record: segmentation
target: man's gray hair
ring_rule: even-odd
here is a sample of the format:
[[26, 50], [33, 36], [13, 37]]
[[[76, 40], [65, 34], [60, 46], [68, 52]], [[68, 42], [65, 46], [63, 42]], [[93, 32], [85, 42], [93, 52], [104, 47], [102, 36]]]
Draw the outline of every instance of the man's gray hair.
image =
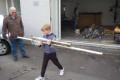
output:
[[13, 10], [17, 10], [16, 9], [15, 7], [11, 7], [10, 6], [9, 11]]

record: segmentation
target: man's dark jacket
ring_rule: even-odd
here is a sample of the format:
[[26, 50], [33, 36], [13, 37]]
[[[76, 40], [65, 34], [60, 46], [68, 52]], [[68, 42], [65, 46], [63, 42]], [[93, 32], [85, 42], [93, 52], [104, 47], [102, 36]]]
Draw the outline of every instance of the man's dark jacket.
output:
[[13, 18], [9, 15], [5, 17], [3, 22], [2, 33], [4, 39], [8, 39], [7, 38], [6, 34], [9, 34], [9, 39], [16, 39], [18, 36], [23, 37], [24, 35], [24, 28], [22, 20], [20, 16], [18, 15], [15, 16], [15, 18]]

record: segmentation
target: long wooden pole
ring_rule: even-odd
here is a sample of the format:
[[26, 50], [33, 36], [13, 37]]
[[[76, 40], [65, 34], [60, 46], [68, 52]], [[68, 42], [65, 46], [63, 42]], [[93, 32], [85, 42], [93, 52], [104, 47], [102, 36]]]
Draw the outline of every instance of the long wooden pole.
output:
[[81, 51], [93, 54], [99, 55], [103, 55], [103, 53], [101, 52], [91, 50], [79, 48], [74, 47], [70, 47], [64, 46], [54, 44], [52, 45], [56, 46], [68, 49], [77, 51]]
[[[73, 45], [70, 43], [63, 42], [55, 40], [52, 40], [52, 43], [55, 44], [66, 46], [70, 47], [71, 46]], [[36, 40], [41, 40], [46, 42], [47, 40], [47, 39], [39, 37], [31, 37]]]
[[[72, 46], [70, 43], [62, 42], [57, 41], [52, 45], [56, 46], [68, 49], [77, 51], [81, 51], [93, 54], [99, 55], [103, 55], [103, 53], [101, 52], [91, 50], [79, 48], [73, 47]], [[38, 42], [38, 40], [44, 41], [47, 41], [47, 39], [43, 38], [33, 37], [33, 39], [22, 37], [18, 37], [18, 39], [21, 39], [31, 41]], [[36, 38], [37, 40], [33, 40]], [[53, 42], [54, 42], [54, 41], [53, 40]]]

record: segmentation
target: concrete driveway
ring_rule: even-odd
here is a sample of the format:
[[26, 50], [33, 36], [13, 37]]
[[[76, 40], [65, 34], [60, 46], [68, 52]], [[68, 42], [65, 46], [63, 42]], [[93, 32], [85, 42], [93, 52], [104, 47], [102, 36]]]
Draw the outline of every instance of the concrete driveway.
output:
[[[87, 54], [83, 52], [79, 52], [65, 49], [61, 48], [57, 48], [58, 57], [62, 65], [64, 66], [65, 70], [65, 75], [62, 77], [59, 76], [59, 71], [57, 67], [53, 65], [51, 61], [50, 60], [49, 64], [47, 68], [47, 71], [45, 76], [46, 80], [120, 80], [120, 69], [119, 71], [120, 61], [118, 57], [118, 59], [109, 57], [104, 55], [103, 56], [91, 55]], [[28, 55], [30, 55], [31, 58], [27, 59], [22, 59], [20, 54], [18, 62], [14, 62], [10, 54], [5, 56], [0, 56], [0, 67], [2, 68], [0, 71], [0, 80], [33, 80], [37, 77], [39, 76], [41, 69], [42, 63], [42, 59], [43, 55], [42, 50], [43, 49], [35, 47], [28, 45], [26, 45], [26, 51]]]

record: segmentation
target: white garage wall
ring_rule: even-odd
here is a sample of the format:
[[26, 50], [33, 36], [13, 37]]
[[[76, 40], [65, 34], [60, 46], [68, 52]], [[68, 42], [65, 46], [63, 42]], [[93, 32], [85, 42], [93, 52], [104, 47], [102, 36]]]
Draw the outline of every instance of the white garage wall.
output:
[[50, 11], [49, 4], [49, 0], [20, 0], [21, 6], [21, 14], [25, 28], [25, 35], [26, 37], [30, 37], [30, 35], [38, 36], [42, 36], [42, 34], [40, 30], [40, 27], [45, 23], [50, 23]]
[[105, 25], [113, 25], [114, 24], [114, 20], [113, 17], [114, 19], [113, 15], [114, 16], [113, 12], [109, 12], [110, 7], [115, 5], [115, 0], [62, 0], [63, 4], [61, 5], [65, 4], [66, 6], [66, 15], [70, 18], [71, 18], [73, 14], [73, 10], [76, 2], [79, 2], [79, 12], [87, 12], [91, 13], [96, 12], [102, 12], [103, 13], [102, 16], [102, 24]]

